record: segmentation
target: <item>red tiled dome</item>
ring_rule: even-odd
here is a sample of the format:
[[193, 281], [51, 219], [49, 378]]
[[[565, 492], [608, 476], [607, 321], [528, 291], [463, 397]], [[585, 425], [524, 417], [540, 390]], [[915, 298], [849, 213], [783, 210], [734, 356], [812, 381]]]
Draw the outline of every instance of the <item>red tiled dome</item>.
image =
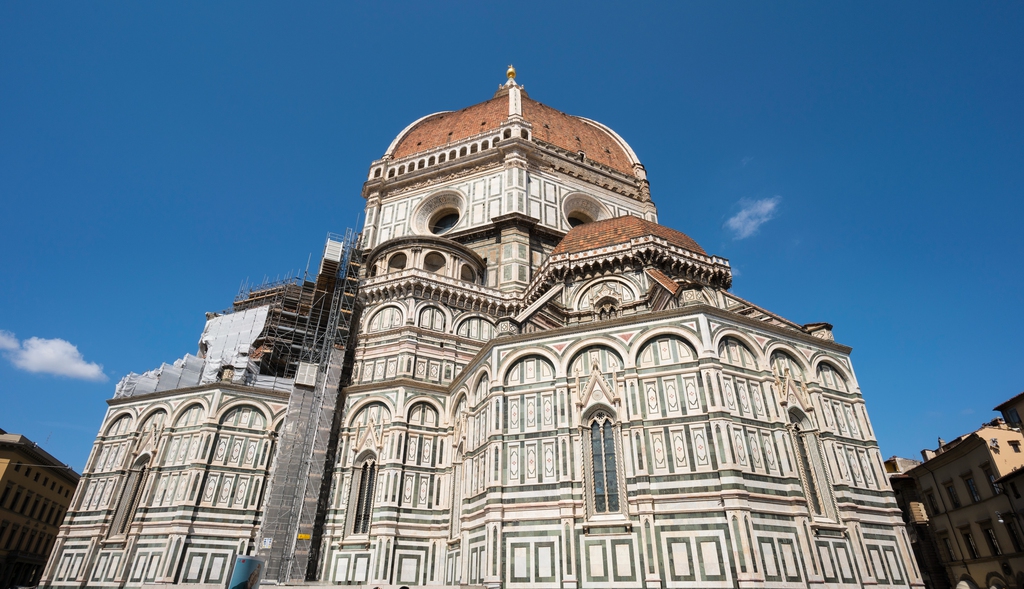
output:
[[633, 239], [648, 236], [654, 236], [665, 240], [671, 244], [696, 253], [707, 255], [705, 251], [690, 237], [676, 230], [633, 216], [624, 216], [585, 224], [572, 228], [552, 251], [551, 255], [582, 252], [626, 243]]
[[[532, 125], [532, 137], [574, 153], [584, 151], [586, 158], [628, 175], [635, 175], [634, 163], [639, 163], [631, 149], [618, 135], [603, 125], [580, 117], [569, 115], [531, 99], [522, 91], [522, 117]], [[501, 90], [490, 100], [455, 111], [435, 113], [417, 121], [399, 135], [388, 151], [392, 158], [401, 158], [456, 142], [489, 131], [496, 131], [509, 117], [509, 92], [507, 88]]]

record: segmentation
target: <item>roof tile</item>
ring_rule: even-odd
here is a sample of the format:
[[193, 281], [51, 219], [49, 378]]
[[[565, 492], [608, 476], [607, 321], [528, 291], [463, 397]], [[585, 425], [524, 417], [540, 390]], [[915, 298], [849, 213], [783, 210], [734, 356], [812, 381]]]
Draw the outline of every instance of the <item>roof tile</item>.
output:
[[633, 239], [648, 236], [655, 236], [684, 249], [704, 255], [708, 255], [692, 238], [680, 232], [661, 225], [632, 216], [624, 216], [580, 225], [570, 230], [552, 252], [551, 255], [582, 252], [626, 243]]

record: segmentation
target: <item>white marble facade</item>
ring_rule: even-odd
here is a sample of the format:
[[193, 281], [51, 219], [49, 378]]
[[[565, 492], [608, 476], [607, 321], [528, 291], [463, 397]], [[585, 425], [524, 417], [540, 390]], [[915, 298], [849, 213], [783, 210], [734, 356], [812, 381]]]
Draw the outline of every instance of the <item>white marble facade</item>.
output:
[[[922, 586], [849, 356], [851, 349], [835, 342], [829, 324], [796, 324], [731, 294], [730, 264], [660, 226], [643, 167], [620, 137], [597, 123], [560, 114], [530, 120], [529, 112], [543, 112], [512, 78], [487, 104], [418, 120], [397, 137], [383, 158], [372, 163], [364, 190], [362, 309], [349, 385], [345, 387], [317, 574], [321, 585], [544, 587], [801, 587]], [[273, 477], [273, 447], [287, 403], [287, 393], [224, 384], [113, 401], [44, 582], [54, 586], [140, 586], [144, 583], [223, 583], [225, 562], [259, 542], [261, 488]], [[144, 478], [136, 516], [127, 523], [113, 495]], [[443, 134], [478, 115], [480, 132], [462, 137]], [[507, 101], [507, 118], [482, 116]], [[235, 423], [243, 406], [250, 420]], [[148, 471], [132, 466], [151, 459]]]

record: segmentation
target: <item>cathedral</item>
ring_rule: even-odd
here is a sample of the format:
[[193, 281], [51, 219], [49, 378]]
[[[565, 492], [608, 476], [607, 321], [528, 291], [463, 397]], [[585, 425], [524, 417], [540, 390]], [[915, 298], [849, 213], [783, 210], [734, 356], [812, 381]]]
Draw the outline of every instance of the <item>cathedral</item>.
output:
[[145, 373], [127, 375], [117, 386], [40, 584], [47, 587], [226, 586], [236, 555], [264, 559], [263, 584], [384, 587], [469, 586], [499, 588], [846, 587], [923, 586], [850, 360], [851, 348], [835, 342], [829, 323], [797, 324], [732, 294], [730, 261], [707, 252], [688, 235], [660, 224], [644, 167], [623, 137], [601, 123], [562, 112], [530, 98], [510, 66], [506, 82], [484, 103], [421, 117], [402, 130], [370, 168], [363, 187], [366, 221], [360, 232], [328, 236], [317, 274], [243, 288], [229, 309], [208, 315], [197, 353]]

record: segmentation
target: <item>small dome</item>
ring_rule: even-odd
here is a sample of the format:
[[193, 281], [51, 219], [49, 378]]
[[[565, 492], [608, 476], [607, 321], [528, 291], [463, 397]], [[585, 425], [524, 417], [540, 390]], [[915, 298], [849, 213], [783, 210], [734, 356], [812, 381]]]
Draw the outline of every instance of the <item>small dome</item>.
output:
[[704, 255], [708, 255], [692, 238], [676, 230], [633, 216], [624, 216], [585, 224], [572, 228], [559, 243], [551, 253], [552, 257], [561, 254], [577, 253], [626, 243], [633, 239], [648, 236], [660, 238], [675, 246]]
[[[628, 175], [636, 175], [635, 165], [640, 163], [635, 154], [625, 141], [613, 131], [600, 123], [564, 113], [529, 98], [523, 90], [517, 87], [521, 96], [522, 118], [531, 124], [532, 138], [561, 148], [574, 153], [583, 152], [588, 159]], [[495, 131], [511, 117], [510, 89], [507, 85], [498, 91], [492, 99], [460, 110], [435, 113], [413, 122], [395, 138], [385, 155], [397, 159], [433, 149], [490, 131]]]

